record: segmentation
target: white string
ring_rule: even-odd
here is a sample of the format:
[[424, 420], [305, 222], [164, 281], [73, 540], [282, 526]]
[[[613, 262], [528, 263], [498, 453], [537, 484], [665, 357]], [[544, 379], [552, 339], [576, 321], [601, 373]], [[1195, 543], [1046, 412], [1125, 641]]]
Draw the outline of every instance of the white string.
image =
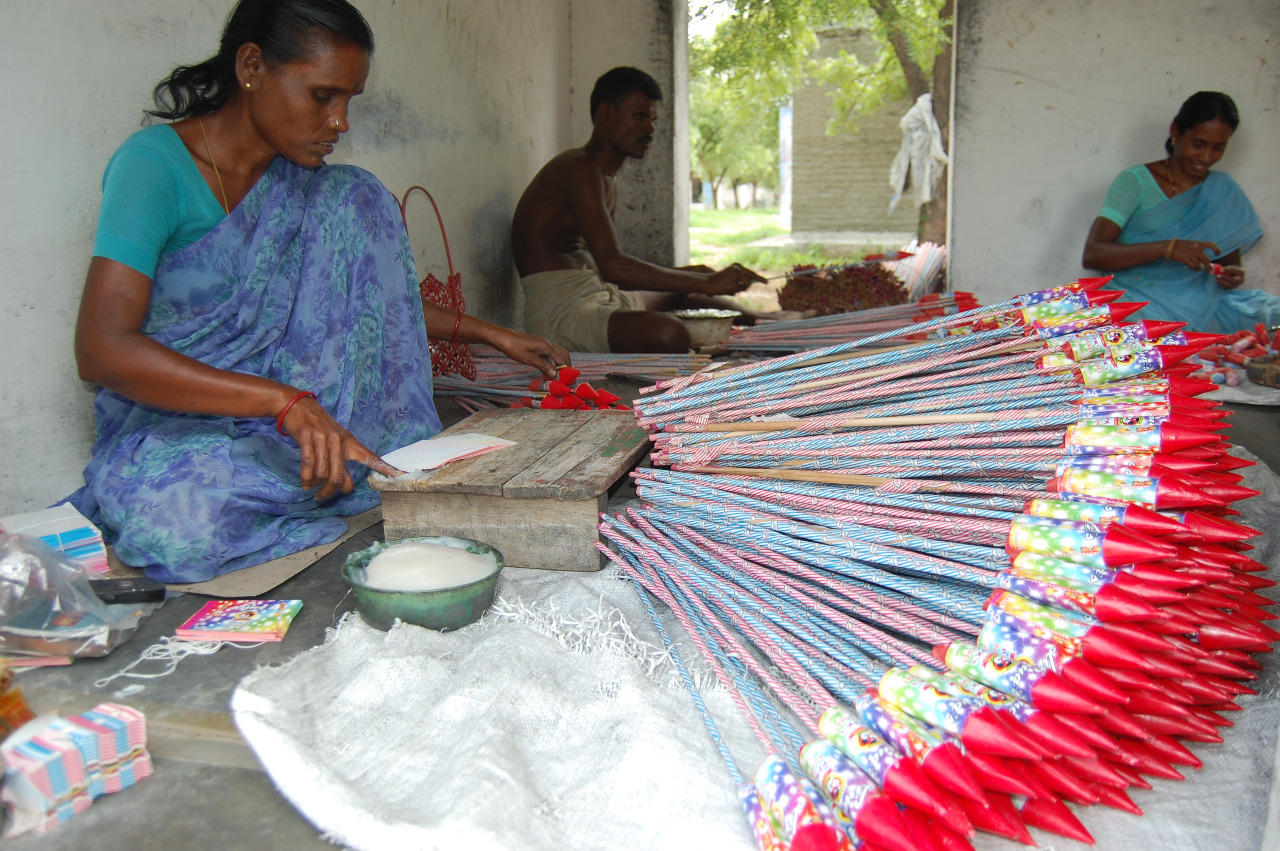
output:
[[[138, 658], [117, 672], [94, 682], [95, 688], [102, 688], [118, 678], [123, 677], [146, 679], [165, 677], [173, 673], [180, 661], [188, 656], [197, 655], [203, 656], [215, 653], [225, 645], [243, 649], [261, 646], [260, 643], [240, 644], [227, 641], [191, 641], [164, 635], [159, 641], [142, 652]], [[131, 670], [146, 661], [165, 661], [165, 669], [155, 673], [136, 673]]]

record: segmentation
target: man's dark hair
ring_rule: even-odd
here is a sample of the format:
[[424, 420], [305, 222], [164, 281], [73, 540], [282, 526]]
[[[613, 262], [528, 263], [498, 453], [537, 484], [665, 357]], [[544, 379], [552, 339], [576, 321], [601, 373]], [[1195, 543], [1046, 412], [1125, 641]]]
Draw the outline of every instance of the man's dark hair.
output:
[[602, 75], [596, 82], [590, 97], [590, 118], [594, 122], [598, 108], [601, 104], [606, 103], [617, 106], [634, 92], [638, 92], [655, 101], [662, 100], [661, 88], [654, 78], [639, 69], [624, 66], [615, 68]]

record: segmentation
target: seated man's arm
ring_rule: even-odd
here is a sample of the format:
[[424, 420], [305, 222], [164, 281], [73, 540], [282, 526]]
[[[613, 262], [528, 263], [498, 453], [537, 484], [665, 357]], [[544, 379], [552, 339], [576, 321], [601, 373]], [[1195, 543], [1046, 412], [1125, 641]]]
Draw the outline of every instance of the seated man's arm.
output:
[[605, 198], [605, 177], [586, 160], [573, 162], [569, 170], [569, 198], [574, 216], [603, 280], [625, 289], [691, 294], [728, 295], [742, 291], [753, 281], [764, 281], [757, 274], [737, 264], [716, 272], [669, 269], [655, 265], [623, 253], [619, 248], [617, 236]]

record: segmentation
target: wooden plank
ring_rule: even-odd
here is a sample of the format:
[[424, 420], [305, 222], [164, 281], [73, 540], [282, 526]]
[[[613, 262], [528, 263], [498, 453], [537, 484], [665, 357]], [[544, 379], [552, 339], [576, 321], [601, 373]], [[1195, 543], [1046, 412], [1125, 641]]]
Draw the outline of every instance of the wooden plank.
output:
[[509, 410], [510, 420], [517, 421], [515, 427], [507, 429], [503, 436], [517, 441], [517, 445], [469, 459], [465, 467], [461, 464], [448, 466], [442, 469], [442, 474], [430, 480], [426, 491], [436, 493], [462, 493], [500, 495], [509, 480], [538, 463], [586, 423], [586, 415], [571, 411], [536, 411], [529, 409]]
[[519, 499], [545, 498], [582, 499], [597, 496], [606, 491], [619, 477], [627, 472], [648, 446], [647, 434], [637, 426], [633, 414], [621, 411], [601, 411], [588, 413], [589, 421], [546, 456], [541, 463], [532, 466], [510, 480], [503, 489], [504, 496]]
[[598, 486], [594, 483], [604, 480], [606, 489], [633, 468], [650, 447], [647, 433], [636, 425], [629, 412], [619, 412], [630, 422], [619, 422], [619, 428], [612, 440], [599, 448], [595, 454], [586, 458], [577, 466], [561, 477], [560, 486], [567, 492], [576, 492]]
[[602, 558], [596, 548], [598, 515], [606, 506], [606, 496], [585, 500], [513, 499], [483, 494], [407, 493], [383, 493], [384, 536], [388, 540], [426, 535], [449, 535], [474, 539], [490, 544], [502, 552], [506, 563], [514, 566], [558, 570], [593, 571], [602, 567]]
[[[459, 475], [465, 476], [483, 456], [455, 462], [433, 471], [418, 474], [415, 478], [407, 480], [392, 480], [372, 473], [368, 479], [373, 490], [384, 492], [431, 492], [437, 490], [450, 491]], [[497, 409], [478, 412], [442, 432], [441, 435], [459, 435], [474, 432], [518, 441], [525, 418], [521, 416], [510, 416], [519, 412], [509, 409]], [[503, 448], [499, 453], [509, 451]]]

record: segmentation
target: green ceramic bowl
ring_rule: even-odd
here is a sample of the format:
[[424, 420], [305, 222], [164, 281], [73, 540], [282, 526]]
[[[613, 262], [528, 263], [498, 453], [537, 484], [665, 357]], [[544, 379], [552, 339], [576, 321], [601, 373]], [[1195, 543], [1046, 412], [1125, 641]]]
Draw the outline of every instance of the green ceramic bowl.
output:
[[[396, 620], [440, 631], [458, 629], [479, 619], [492, 603], [498, 576], [504, 565], [503, 555], [491, 546], [474, 540], [442, 536], [427, 536], [380, 542], [348, 556], [342, 568], [342, 576], [355, 594], [358, 612], [365, 621], [376, 628], [389, 630]], [[476, 554], [489, 554], [495, 558], [496, 567], [490, 575], [460, 586], [426, 591], [390, 591], [365, 585], [365, 570], [372, 558], [388, 547], [398, 543], [429, 543], [460, 548]]]

